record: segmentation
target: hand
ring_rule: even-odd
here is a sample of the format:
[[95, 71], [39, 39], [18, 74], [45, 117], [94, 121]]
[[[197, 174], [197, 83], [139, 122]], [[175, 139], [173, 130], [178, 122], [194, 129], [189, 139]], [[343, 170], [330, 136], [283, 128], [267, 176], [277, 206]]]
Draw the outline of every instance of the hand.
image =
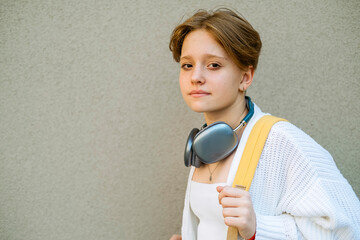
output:
[[182, 240], [182, 239], [181, 235], [174, 235], [169, 239], [172, 240]]
[[227, 226], [236, 227], [238, 230], [240, 235], [245, 239], [249, 239], [255, 234], [256, 228], [256, 215], [251, 201], [250, 194], [245, 190], [234, 188], [227, 186], [223, 187], [218, 185], [217, 190], [219, 193], [219, 203], [223, 206], [223, 211], [224, 221]]

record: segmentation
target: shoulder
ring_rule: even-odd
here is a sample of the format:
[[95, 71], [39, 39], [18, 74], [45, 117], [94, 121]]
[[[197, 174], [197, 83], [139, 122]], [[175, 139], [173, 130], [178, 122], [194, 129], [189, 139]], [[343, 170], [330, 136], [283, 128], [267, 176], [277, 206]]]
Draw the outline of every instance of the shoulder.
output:
[[264, 154], [270, 155], [272, 157], [277, 156], [276, 159], [280, 160], [285, 165], [288, 170], [292, 169], [295, 171], [301, 169], [311, 175], [316, 175], [321, 178], [331, 178], [337, 176], [341, 178], [342, 177], [330, 153], [319, 144], [311, 137], [299, 128], [289, 122], [282, 121], [274, 124], [268, 136], [264, 149]]
[[[303, 175], [304, 173], [308, 176], [317, 178], [334, 179], [342, 179], [343, 177], [339, 171], [330, 153], [305, 132], [291, 123], [286, 121], [280, 121], [273, 125], [269, 133], [264, 147], [262, 152], [260, 164], [266, 171], [271, 172], [271, 169], [284, 174], [293, 173], [292, 176]], [[266, 113], [264, 113], [255, 105], [255, 112], [258, 120]]]
[[278, 145], [281, 147], [290, 147], [295, 148], [299, 151], [308, 156], [311, 157], [311, 155], [316, 153], [317, 157], [320, 154], [325, 155], [328, 157], [332, 157], [327, 150], [326, 150], [311, 137], [301, 129], [289, 122], [284, 121], [280, 121], [273, 125], [268, 136], [267, 143]]

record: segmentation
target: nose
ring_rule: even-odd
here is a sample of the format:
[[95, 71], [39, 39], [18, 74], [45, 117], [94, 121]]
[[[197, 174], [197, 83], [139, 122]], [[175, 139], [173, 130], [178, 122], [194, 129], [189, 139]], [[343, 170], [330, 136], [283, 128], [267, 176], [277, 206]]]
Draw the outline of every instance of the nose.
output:
[[201, 84], [205, 83], [205, 80], [203, 71], [201, 67], [199, 66], [197, 66], [193, 68], [193, 72], [191, 76], [191, 82], [194, 84]]

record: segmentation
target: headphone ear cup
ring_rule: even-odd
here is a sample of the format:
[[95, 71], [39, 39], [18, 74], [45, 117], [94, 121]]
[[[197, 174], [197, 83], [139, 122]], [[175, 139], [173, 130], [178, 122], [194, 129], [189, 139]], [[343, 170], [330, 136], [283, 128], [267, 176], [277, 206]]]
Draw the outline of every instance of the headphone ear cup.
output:
[[193, 154], [192, 165], [196, 167], [197, 168], [198, 168], [203, 164], [199, 157], [196, 155], [197, 154], [193, 152]]
[[192, 162], [191, 158], [192, 159], [193, 152], [191, 149], [190, 152], [187, 154], [189, 157], [184, 156], [184, 163], [186, 167], [190, 167]]
[[197, 128], [193, 128], [190, 133], [188, 137], [187, 142], [185, 147], [184, 156], [184, 163], [186, 167], [187, 167], [191, 166], [194, 161], [193, 160], [196, 154], [194, 152], [192, 148], [194, 139], [196, 135], [200, 130]]

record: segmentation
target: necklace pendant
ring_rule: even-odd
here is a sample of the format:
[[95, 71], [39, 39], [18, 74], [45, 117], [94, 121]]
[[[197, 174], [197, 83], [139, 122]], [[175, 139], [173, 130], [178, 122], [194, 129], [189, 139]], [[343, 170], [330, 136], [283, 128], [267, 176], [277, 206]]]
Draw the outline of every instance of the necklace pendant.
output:
[[211, 183], [212, 179], [212, 175], [210, 175], [209, 180]]

